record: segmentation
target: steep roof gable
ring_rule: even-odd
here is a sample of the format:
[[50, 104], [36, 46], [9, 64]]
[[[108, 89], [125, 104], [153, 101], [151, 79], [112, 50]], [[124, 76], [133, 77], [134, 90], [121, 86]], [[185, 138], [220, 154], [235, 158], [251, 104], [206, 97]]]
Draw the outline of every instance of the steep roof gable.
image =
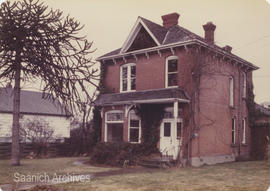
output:
[[[160, 46], [165, 36], [167, 31], [161, 26], [139, 16], [129, 35], [125, 42], [120, 51], [120, 53], [124, 53], [132, 50], [136, 50], [146, 48], [157, 46]], [[145, 38], [147, 43], [140, 42], [140, 41], [144, 39]], [[135, 47], [131, 48], [131, 46], [136, 46], [137, 44], [138, 48]]]

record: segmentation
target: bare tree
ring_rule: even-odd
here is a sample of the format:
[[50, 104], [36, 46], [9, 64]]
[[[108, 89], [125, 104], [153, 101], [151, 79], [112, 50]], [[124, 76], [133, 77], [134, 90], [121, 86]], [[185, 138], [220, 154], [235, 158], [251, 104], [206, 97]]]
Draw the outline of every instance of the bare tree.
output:
[[48, 145], [51, 140], [52, 142], [55, 137], [53, 137], [54, 132], [53, 128], [51, 128], [48, 122], [47, 122], [43, 119], [36, 117], [38, 118], [31, 119], [33, 120], [28, 119], [21, 125], [20, 130], [20, 138], [27, 142], [30, 141], [33, 145], [35, 150], [35, 154], [40, 155], [38, 154], [43, 154], [45, 147], [46, 149]]
[[87, 41], [85, 37], [77, 36], [83, 27], [79, 22], [68, 16], [64, 17], [61, 11], [50, 9], [41, 2], [34, 0], [25, 0], [12, 3], [8, 1], [1, 3], [0, 12], [0, 83], [4, 83], [10, 81], [14, 81], [14, 101], [13, 116], [12, 139], [12, 155], [11, 159], [12, 165], [20, 165], [19, 152], [19, 125], [20, 103], [20, 83], [22, 79], [25, 81], [35, 81], [41, 79], [44, 98], [53, 100], [57, 98], [66, 109], [72, 112], [87, 98], [91, 98], [87, 89], [90, 86], [96, 86], [95, 81], [97, 78], [97, 69], [93, 67], [95, 63], [91, 61], [89, 54], [93, 52], [91, 49], [92, 43]]

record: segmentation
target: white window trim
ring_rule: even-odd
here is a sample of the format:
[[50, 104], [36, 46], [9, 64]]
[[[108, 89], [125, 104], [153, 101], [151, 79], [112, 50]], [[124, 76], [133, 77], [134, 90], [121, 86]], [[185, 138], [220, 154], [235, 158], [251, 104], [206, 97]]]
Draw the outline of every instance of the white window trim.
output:
[[[170, 56], [166, 58], [166, 61], [165, 72], [166, 70], [165, 75], [165, 87], [168, 88], [173, 88], [178, 87], [178, 85], [174, 86], [168, 86], [168, 73], [169, 75], [168, 70], [168, 64], [169, 60], [172, 60], [177, 59], [177, 63], [178, 61], [178, 57], [176, 56]], [[176, 68], [178, 69], [177, 72], [172, 72], [169, 74], [177, 73], [178, 75], [179, 71], [178, 73], [179, 67]]]
[[109, 111], [105, 113], [105, 125], [104, 138], [104, 142], [105, 142], [109, 141], [107, 140], [108, 126], [107, 126], [108, 124], [119, 123], [124, 123], [124, 120], [116, 121], [108, 121], [107, 118], [107, 114], [112, 113], [122, 113], [124, 116], [124, 112], [120, 110], [111, 110], [113, 111]]
[[[129, 113], [128, 120], [128, 142], [136, 144], [134, 143], [141, 143], [141, 119], [139, 119], [139, 127], [131, 127], [130, 124], [130, 115], [135, 113], [132, 109]], [[137, 142], [130, 142], [130, 129], [139, 129], [139, 141]]]
[[236, 119], [234, 116], [232, 119], [233, 123], [232, 132], [234, 135], [234, 140], [232, 140], [232, 144], [236, 144]]
[[242, 144], [246, 144], [246, 118], [243, 118], [242, 121]]
[[230, 107], [233, 107], [234, 105], [234, 79], [231, 75], [229, 78], [229, 103]]
[[[136, 64], [134, 63], [129, 63], [127, 64], [121, 65], [120, 68], [120, 92], [133, 92], [137, 90], [135, 89], [136, 90], [131, 90], [131, 66], [136, 66]], [[128, 69], [127, 74], [127, 90], [123, 91], [122, 72], [123, 67], [127, 67], [128, 68], [127, 71]], [[136, 73], [137, 75], [137, 69], [136, 67]], [[137, 76], [136, 74], [136, 76], [135, 78], [135, 80]]]
[[246, 96], [247, 92], [246, 90], [247, 86], [247, 76], [245, 72], [243, 72], [243, 93], [242, 97], [245, 98], [246, 98], [247, 94]]

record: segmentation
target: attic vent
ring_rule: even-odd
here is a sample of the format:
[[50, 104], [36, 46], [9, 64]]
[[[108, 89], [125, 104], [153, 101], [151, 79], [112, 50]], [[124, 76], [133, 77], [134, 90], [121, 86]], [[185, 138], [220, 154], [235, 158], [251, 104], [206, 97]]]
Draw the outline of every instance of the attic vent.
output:
[[163, 26], [167, 29], [178, 24], [178, 20], [180, 15], [177, 13], [170, 13], [172, 14], [163, 15], [162, 18], [163, 22]]

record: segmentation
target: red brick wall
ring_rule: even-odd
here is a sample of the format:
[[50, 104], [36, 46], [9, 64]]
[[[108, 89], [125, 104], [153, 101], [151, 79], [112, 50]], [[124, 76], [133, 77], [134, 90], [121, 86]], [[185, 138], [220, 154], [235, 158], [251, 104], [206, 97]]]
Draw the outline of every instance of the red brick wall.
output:
[[[240, 95], [242, 92], [242, 74], [240, 77], [240, 85], [239, 78], [238, 65], [216, 58], [212, 56], [208, 56], [206, 60], [206, 66], [204, 69], [205, 75], [201, 78], [200, 95], [200, 112], [196, 107], [196, 117], [195, 115], [196, 128], [200, 128], [198, 132], [199, 136], [192, 140], [191, 156], [226, 155], [235, 154], [237, 157], [239, 150], [239, 143], [242, 139], [242, 118], [246, 116], [246, 145], [240, 144], [240, 155], [248, 155], [250, 148], [250, 131], [248, 123], [248, 114], [246, 104], [246, 100]], [[136, 91], [143, 90], [165, 88], [165, 74], [166, 58], [173, 54], [169, 50], [162, 53], [162, 58], [156, 53], [151, 54], [149, 59], [144, 55], [138, 55], [138, 61], [133, 58], [128, 58], [127, 63], [136, 63], [137, 76], [136, 77]], [[177, 48], [174, 54], [178, 56], [178, 66], [179, 70], [178, 81], [179, 87], [183, 87], [188, 94], [192, 99], [192, 104], [185, 108], [184, 112], [186, 116], [184, 120], [184, 133], [186, 137], [183, 141], [185, 150], [184, 153], [187, 153], [187, 147], [189, 128], [193, 134], [195, 127], [189, 110], [191, 105], [192, 109], [197, 106], [194, 103], [194, 93], [195, 89], [193, 71], [195, 65], [198, 64], [198, 60], [193, 56], [199, 53], [192, 51], [186, 51], [182, 48]], [[120, 93], [120, 66], [126, 63], [122, 60], [118, 60], [117, 63], [109, 66], [105, 80], [106, 86], [116, 93]], [[229, 108], [229, 77], [234, 76], [234, 108]], [[232, 132], [232, 117], [236, 116], [236, 144], [233, 148], [231, 144]], [[125, 118], [124, 131], [124, 140], [128, 141], [128, 122]], [[248, 81], [247, 86], [252, 82], [252, 75], [249, 71], [247, 77]], [[220, 71], [216, 73], [208, 75], [213, 69]], [[105, 108], [105, 112], [113, 108]], [[243, 68], [239, 69], [242, 73]], [[240, 128], [238, 123], [240, 119]], [[104, 123], [102, 132], [104, 132]]]

